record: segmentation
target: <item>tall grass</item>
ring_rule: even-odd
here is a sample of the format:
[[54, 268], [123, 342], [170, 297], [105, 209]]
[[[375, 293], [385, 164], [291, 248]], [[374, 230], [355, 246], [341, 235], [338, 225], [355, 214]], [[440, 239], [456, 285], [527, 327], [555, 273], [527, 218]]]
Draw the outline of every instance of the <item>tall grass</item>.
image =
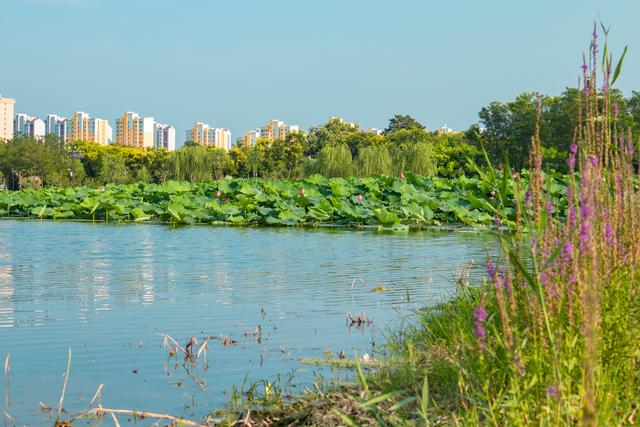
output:
[[568, 155], [570, 173], [566, 210], [553, 205], [542, 170], [541, 140], [538, 130], [531, 139], [530, 172], [525, 178], [515, 174], [515, 195], [507, 181], [511, 173], [507, 164], [500, 174], [489, 165], [482, 175], [494, 188], [497, 223], [509, 212], [516, 212], [515, 230], [496, 233], [502, 244], [498, 257], [487, 261], [487, 277], [481, 287], [471, 288], [461, 285], [458, 294], [447, 303], [420, 311], [416, 320], [390, 333], [385, 367], [368, 376], [358, 375], [361, 385], [359, 394], [344, 397], [352, 402], [348, 410], [335, 411], [335, 425], [425, 425], [436, 424], [509, 426], [514, 425], [634, 425], [640, 423], [640, 200], [637, 165], [640, 158], [640, 148], [634, 145], [629, 133], [618, 124], [617, 106], [609, 100], [609, 90], [620, 74], [621, 60], [614, 65], [606, 38], [601, 49], [596, 28], [582, 67], [580, 118]]

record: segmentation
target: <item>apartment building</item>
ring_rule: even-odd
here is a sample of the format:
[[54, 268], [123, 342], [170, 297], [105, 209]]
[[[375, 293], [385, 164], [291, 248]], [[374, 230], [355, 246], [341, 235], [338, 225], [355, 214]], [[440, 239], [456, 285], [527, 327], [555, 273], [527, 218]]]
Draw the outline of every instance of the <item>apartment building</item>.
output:
[[0, 94], [0, 140], [9, 140], [13, 138], [14, 134], [14, 113], [15, 99], [11, 98], [3, 98]]
[[36, 139], [43, 139], [45, 135], [45, 128], [46, 130], [45, 122], [41, 119], [37, 117], [33, 117], [22, 113], [16, 115], [14, 123], [14, 136], [20, 135], [25, 136]]
[[134, 112], [126, 112], [116, 120], [116, 136], [115, 140], [116, 144], [138, 148], [151, 148], [155, 147], [155, 121], [153, 117], [142, 117], [138, 114]]

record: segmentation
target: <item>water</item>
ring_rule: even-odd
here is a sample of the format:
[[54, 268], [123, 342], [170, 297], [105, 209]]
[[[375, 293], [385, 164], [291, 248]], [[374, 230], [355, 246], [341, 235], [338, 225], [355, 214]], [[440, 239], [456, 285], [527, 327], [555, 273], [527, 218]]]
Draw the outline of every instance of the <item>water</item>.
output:
[[[39, 402], [56, 408], [63, 381], [68, 348], [72, 347], [72, 367], [64, 406], [70, 413], [85, 408], [99, 385], [104, 384], [101, 402], [106, 407], [163, 412], [198, 420], [226, 402], [233, 384], [295, 373], [293, 383], [308, 384], [316, 373], [328, 374], [327, 369], [300, 365], [299, 358], [322, 358], [326, 348], [349, 355], [371, 353], [374, 346], [384, 343], [383, 330], [415, 308], [436, 303], [454, 291], [453, 279], [458, 265], [472, 260], [481, 265], [495, 244], [491, 238], [477, 233], [426, 232], [388, 234], [373, 231], [205, 227], [172, 228], [158, 225], [115, 225], [69, 222], [6, 221], [0, 221], [0, 358], [10, 356], [10, 404], [3, 401], [4, 409], [21, 425], [51, 425], [51, 421], [40, 410]], [[184, 345], [189, 337], [228, 336], [238, 341], [235, 346], [223, 347], [218, 340], [210, 340], [206, 371], [203, 360], [188, 370], [167, 360], [169, 354], [159, 333], [169, 334]], [[364, 311], [374, 324], [363, 331], [346, 327], [345, 313]], [[252, 331], [261, 324], [262, 341], [242, 333]], [[387, 288], [383, 292], [371, 292], [375, 286]], [[480, 267], [471, 274], [482, 274]]]

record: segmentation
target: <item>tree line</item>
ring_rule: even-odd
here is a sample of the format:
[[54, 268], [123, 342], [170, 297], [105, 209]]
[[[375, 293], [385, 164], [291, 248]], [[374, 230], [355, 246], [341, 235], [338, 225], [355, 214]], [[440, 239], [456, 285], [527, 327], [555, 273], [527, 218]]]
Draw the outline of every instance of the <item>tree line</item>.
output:
[[[304, 177], [317, 173], [330, 177], [353, 176], [397, 175], [405, 172], [452, 177], [474, 174], [471, 162], [482, 163], [485, 151], [492, 164], [503, 164], [506, 157], [516, 170], [527, 166], [531, 138], [535, 131], [538, 115], [546, 169], [565, 171], [568, 148], [573, 140], [573, 132], [580, 118], [581, 93], [576, 89], [568, 88], [560, 96], [547, 96], [526, 92], [507, 102], [493, 102], [479, 111], [479, 122], [463, 132], [446, 134], [427, 131], [423, 125], [409, 115], [395, 115], [381, 135], [361, 131], [359, 127], [334, 118], [322, 125], [311, 127], [308, 133], [290, 133], [285, 139], [272, 141], [261, 139], [252, 147], [234, 146], [228, 153], [222, 149], [187, 144], [175, 151], [139, 149], [115, 145], [104, 146], [77, 140], [64, 144], [50, 134], [42, 142], [20, 136], [0, 145], [0, 183], [11, 189], [26, 187], [79, 185], [100, 186], [110, 183], [161, 182], [173, 179], [195, 182], [227, 176], [256, 177], [271, 179]], [[627, 99], [619, 90], [609, 90], [613, 107], [611, 113], [632, 135], [635, 142], [640, 135], [640, 92], [633, 92]]]

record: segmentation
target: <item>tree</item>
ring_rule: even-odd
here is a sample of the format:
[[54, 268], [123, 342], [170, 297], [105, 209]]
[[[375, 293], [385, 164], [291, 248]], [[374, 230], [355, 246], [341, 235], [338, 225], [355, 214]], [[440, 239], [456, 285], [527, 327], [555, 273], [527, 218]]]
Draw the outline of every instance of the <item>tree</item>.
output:
[[409, 115], [403, 115], [397, 114], [389, 120], [389, 124], [385, 130], [384, 129], [384, 134], [391, 134], [401, 130], [424, 129], [426, 127]]
[[346, 144], [337, 144], [335, 145], [327, 145], [322, 148], [318, 154], [316, 164], [313, 173], [319, 173], [324, 176], [329, 177], [344, 177], [352, 175], [352, 158], [350, 150]]
[[370, 145], [361, 148], [356, 159], [356, 174], [361, 177], [377, 176], [382, 175], [390, 175], [393, 171], [391, 158], [387, 149], [384, 145]]
[[360, 133], [360, 128], [358, 123], [353, 123], [353, 124], [345, 122], [341, 119], [333, 117], [328, 120], [328, 122], [321, 126], [317, 127], [310, 127], [306, 150], [304, 154], [308, 156], [316, 156], [322, 148], [330, 144], [337, 144], [346, 143], [348, 137]]

